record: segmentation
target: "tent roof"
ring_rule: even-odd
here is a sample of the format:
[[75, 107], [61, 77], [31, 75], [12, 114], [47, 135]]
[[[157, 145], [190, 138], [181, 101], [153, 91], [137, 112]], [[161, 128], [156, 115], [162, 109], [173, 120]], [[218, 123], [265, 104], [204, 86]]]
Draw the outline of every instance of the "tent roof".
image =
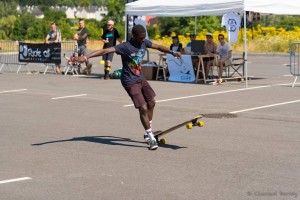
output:
[[283, 15], [300, 15], [300, 0], [208, 0], [143, 0], [139, 0], [134, 2], [126, 4], [126, 14], [130, 15], [145, 16], [145, 15], [152, 16], [190, 16], [213, 15], [222, 15], [226, 13], [235, 12], [251, 11], [263, 13], [267, 13]]

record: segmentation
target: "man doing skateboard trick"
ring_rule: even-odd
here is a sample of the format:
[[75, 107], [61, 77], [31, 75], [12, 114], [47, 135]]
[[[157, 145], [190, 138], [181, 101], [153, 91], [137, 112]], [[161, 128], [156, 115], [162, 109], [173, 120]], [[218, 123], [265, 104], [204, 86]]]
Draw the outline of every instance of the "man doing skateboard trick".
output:
[[89, 54], [74, 59], [80, 62], [86, 62], [90, 58], [94, 57], [101, 56], [107, 53], [113, 53], [115, 52], [119, 55], [121, 55], [122, 62], [123, 68], [122, 66], [121, 82], [124, 88], [133, 101], [135, 108], [139, 109], [140, 119], [142, 124], [145, 130], [144, 139], [149, 142], [150, 146], [149, 150], [154, 150], [158, 148], [157, 142], [152, 132], [151, 126], [155, 104], [155, 100], [154, 98], [156, 95], [154, 91], [151, 87], [148, 82], [144, 77], [141, 70], [141, 63], [145, 54], [147, 48], [157, 49], [162, 52], [169, 53], [176, 57], [181, 57], [181, 53], [171, 51], [170, 49], [163, 46], [152, 43], [150, 40], [145, 39], [146, 35], [146, 29], [141, 25], [137, 25], [132, 28], [132, 37], [130, 41], [119, 44], [113, 47], [108, 48], [94, 51]]

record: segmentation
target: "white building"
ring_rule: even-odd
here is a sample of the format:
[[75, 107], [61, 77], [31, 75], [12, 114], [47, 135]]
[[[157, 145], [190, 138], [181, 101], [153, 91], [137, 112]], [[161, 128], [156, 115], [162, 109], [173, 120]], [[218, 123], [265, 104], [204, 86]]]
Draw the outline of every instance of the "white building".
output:
[[[78, 18], [89, 19], [94, 19], [98, 21], [101, 21], [108, 13], [107, 8], [105, 7], [97, 7], [93, 6], [89, 7], [73, 7], [75, 8], [69, 7], [64, 7], [66, 6], [61, 7], [55, 6], [51, 6], [51, 9], [63, 11], [66, 15], [67, 18], [72, 19]], [[36, 6], [28, 6], [22, 7], [18, 6], [17, 9], [20, 12], [28, 12], [32, 14], [37, 18], [44, 18], [44, 15], [42, 11]]]

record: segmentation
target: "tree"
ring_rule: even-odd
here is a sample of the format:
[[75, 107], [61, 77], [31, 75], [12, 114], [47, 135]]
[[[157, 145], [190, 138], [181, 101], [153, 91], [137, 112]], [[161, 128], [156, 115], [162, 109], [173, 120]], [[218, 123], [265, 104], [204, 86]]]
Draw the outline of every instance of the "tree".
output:
[[0, 17], [3, 18], [1, 17], [6, 17], [10, 15], [17, 15], [17, 9], [16, 11], [17, 6], [16, 2], [12, 1], [13, 2], [7, 1], [1, 1], [0, 4]]
[[127, 1], [125, 0], [107, 0], [107, 4], [106, 5], [108, 9], [108, 14], [104, 19], [104, 21], [108, 21], [108, 19], [110, 19], [114, 21], [116, 23], [123, 23], [124, 25], [123, 17], [125, 14], [125, 5]]
[[25, 36], [25, 39], [32, 40], [32, 39], [39, 40], [44, 40], [46, 35], [49, 30], [49, 25], [44, 23], [45, 22], [41, 19], [37, 19], [36, 22], [29, 27]]
[[36, 19], [32, 14], [26, 13], [18, 16], [15, 22], [15, 29], [13, 31], [12, 38], [10, 39], [17, 40], [24, 40], [27, 33], [28, 28], [34, 24], [35, 24], [36, 20]]

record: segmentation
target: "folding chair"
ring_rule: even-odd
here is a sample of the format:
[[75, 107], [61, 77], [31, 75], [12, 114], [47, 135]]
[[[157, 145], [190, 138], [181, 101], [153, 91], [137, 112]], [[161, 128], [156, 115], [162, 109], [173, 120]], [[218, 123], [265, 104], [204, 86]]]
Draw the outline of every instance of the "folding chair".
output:
[[69, 73], [72, 73], [72, 75], [78, 75], [78, 73], [79, 63], [77, 62], [69, 62], [69, 60], [72, 58], [70, 57], [71, 58], [66, 57], [65, 53], [64, 55], [65, 58], [68, 62], [67, 61], [67, 65], [65, 66], [63, 71], [65, 76]]
[[[232, 60], [232, 64], [228, 66], [227, 65], [228, 70], [227, 73], [228, 77], [232, 77], [235, 74], [237, 74], [242, 77], [244, 76], [244, 72], [245, 58], [245, 53], [244, 51], [242, 57], [238, 58], [233, 58]], [[238, 70], [242, 69], [242, 72], [241, 72]], [[230, 70], [231, 69], [234, 71], [230, 72]]]
[[156, 80], [158, 80], [162, 77], [158, 76], [160, 75], [160, 71], [162, 71], [163, 79], [165, 81], [167, 80], [167, 76], [166, 73], [167, 69], [166, 56], [163, 54], [159, 54], [160, 57], [158, 67], [156, 74]]

